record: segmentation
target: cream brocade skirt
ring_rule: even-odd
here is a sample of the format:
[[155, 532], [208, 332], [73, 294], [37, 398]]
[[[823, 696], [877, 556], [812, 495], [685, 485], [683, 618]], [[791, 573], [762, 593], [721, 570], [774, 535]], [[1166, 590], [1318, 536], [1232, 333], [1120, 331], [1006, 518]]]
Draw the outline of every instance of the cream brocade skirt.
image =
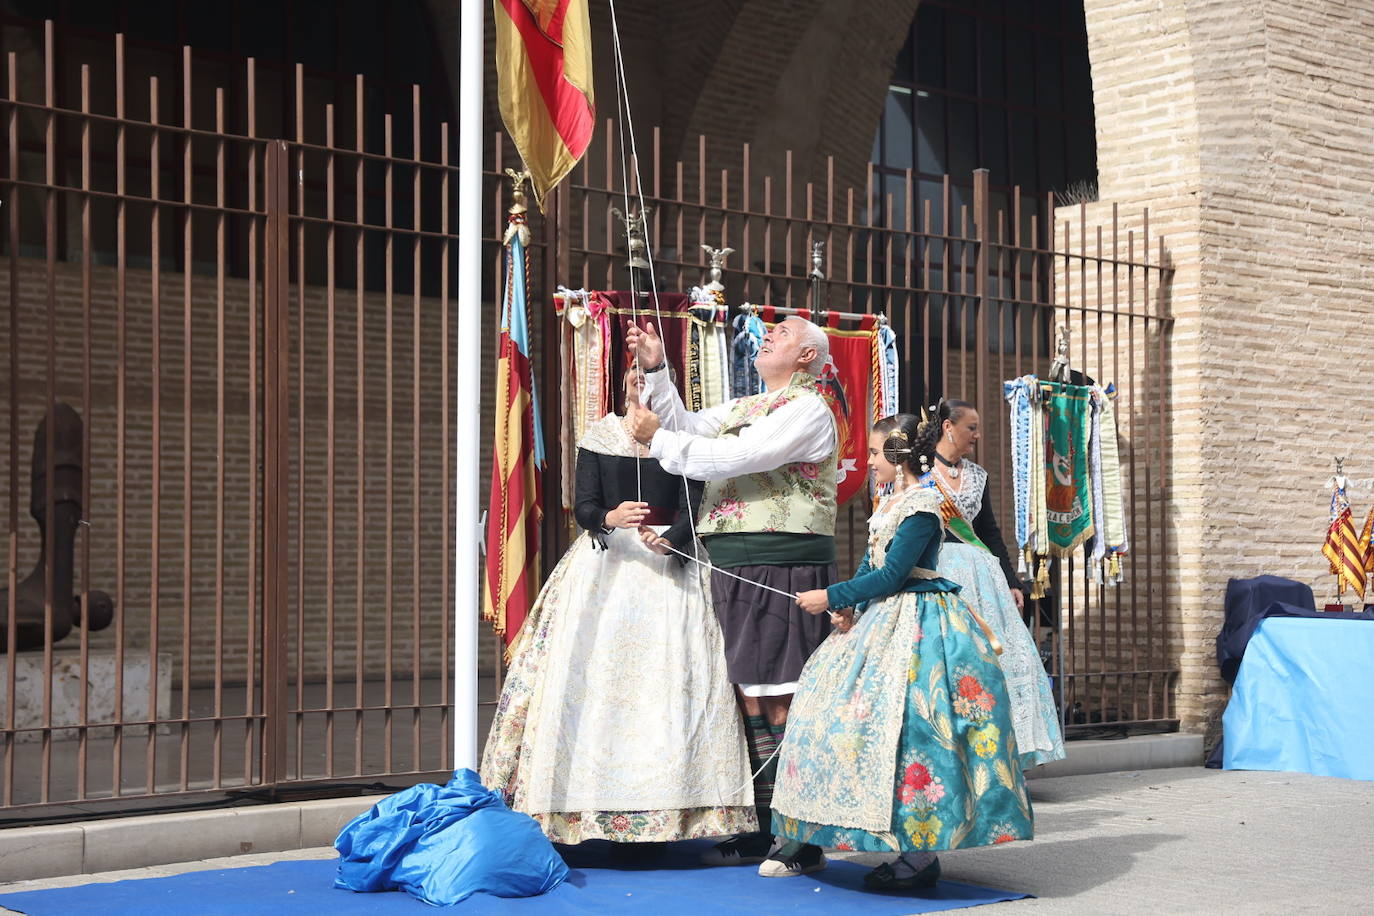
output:
[[722, 639], [700, 568], [650, 551], [632, 530], [616, 529], [608, 538], [608, 550], [598, 550], [587, 533], [580, 536], [552, 571], [518, 639], [483, 756], [481, 774], [484, 785], [501, 792], [513, 809], [532, 815], [552, 841], [571, 844], [595, 838], [627, 842], [666, 841], [738, 833], [758, 829], [745, 741], [725, 663]]

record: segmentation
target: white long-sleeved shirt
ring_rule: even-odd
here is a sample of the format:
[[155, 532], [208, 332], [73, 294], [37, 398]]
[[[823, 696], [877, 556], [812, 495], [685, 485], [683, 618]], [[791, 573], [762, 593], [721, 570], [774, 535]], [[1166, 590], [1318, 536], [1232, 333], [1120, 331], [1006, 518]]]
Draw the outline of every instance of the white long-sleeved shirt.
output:
[[737, 436], [718, 436], [733, 405], [732, 401], [696, 413], [688, 411], [665, 370], [646, 374], [645, 393], [649, 407], [659, 416], [661, 427], [652, 438], [649, 452], [668, 472], [699, 480], [718, 480], [776, 469], [790, 463], [824, 461], [836, 448], [836, 432], [832, 413], [822, 397], [801, 397], [744, 427]]

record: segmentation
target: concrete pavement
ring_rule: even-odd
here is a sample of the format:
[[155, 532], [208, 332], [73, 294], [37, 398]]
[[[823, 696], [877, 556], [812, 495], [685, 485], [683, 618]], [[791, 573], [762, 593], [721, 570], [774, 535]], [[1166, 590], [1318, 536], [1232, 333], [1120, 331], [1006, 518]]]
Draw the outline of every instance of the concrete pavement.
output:
[[[1368, 843], [1374, 822], [1374, 783], [1289, 773], [1221, 772], [1191, 767], [1035, 779], [1030, 785], [1037, 815], [1036, 841], [943, 855], [945, 878], [1036, 894], [1036, 899], [996, 905], [996, 913], [1046, 912], [1070, 914], [1213, 914], [1374, 913], [1374, 880], [1370, 880]], [[165, 875], [191, 870], [256, 865], [292, 858], [330, 858], [334, 851], [326, 847], [0, 884], [0, 892]], [[854, 856], [875, 863], [882, 857]]]

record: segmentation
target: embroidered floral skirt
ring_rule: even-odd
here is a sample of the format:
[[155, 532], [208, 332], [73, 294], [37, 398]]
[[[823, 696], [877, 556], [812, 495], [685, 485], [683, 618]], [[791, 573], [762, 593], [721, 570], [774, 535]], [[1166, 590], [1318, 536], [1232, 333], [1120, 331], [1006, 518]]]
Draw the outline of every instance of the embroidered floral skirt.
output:
[[1020, 767], [1003, 675], [995, 655], [960, 598], [945, 592], [901, 593], [872, 604], [849, 634], [833, 634], [807, 662], [790, 714], [772, 803], [775, 835], [830, 848], [864, 851], [952, 850], [1032, 838], [1033, 818]]
[[669, 841], [756, 830], [757, 821], [742, 725], [726, 674], [721, 634], [698, 567], [650, 552], [632, 531], [618, 529], [608, 537], [608, 549], [599, 551], [586, 533], [577, 539], [548, 577], [517, 643], [482, 759], [482, 783], [499, 792], [514, 809], [531, 815], [554, 842], [572, 844], [595, 838], [631, 842]]
[[1032, 636], [1015, 604], [996, 557], [984, 549], [966, 544], [948, 542], [942, 545], [938, 563], [940, 575], [962, 586], [958, 596], [967, 601], [993, 630], [1004, 646], [998, 660], [1004, 674], [1022, 769], [1064, 758], [1065, 752], [1058, 715], [1048, 679]]

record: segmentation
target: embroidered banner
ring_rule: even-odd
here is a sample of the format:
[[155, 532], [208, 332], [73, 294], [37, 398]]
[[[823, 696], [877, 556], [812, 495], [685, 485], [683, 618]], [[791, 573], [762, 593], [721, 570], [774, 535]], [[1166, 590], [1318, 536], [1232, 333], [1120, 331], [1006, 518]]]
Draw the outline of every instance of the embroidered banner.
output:
[[1051, 553], [1060, 556], [1067, 556], [1093, 534], [1092, 493], [1089, 471], [1089, 451], [1090, 391], [1084, 386], [1047, 383], [1048, 389], [1044, 402], [1045, 428], [1045, 502]]

